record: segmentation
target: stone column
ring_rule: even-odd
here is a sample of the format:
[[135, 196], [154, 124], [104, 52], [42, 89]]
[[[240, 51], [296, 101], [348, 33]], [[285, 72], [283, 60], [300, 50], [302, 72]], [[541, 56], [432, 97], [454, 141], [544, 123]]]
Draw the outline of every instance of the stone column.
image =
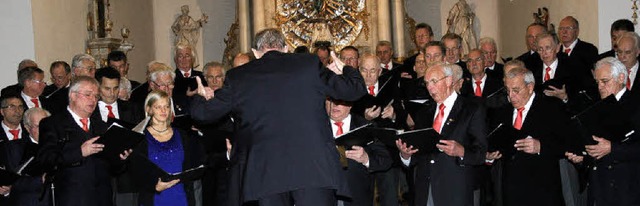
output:
[[404, 9], [404, 0], [392, 0], [392, 16], [393, 20], [392, 21], [393, 39], [394, 53], [399, 60], [404, 60], [407, 56], [406, 52], [407, 48], [406, 48], [404, 36], [405, 36], [404, 23], [405, 10]]
[[249, 0], [238, 0], [238, 7], [239, 41], [239, 46], [240, 52], [245, 53], [250, 51], [251, 45], [251, 26], [250, 15], [251, 11], [249, 8]]
[[252, 0], [252, 11], [253, 17], [252, 15], [253, 22], [252, 20], [253, 26], [253, 31], [252, 35], [258, 32], [263, 29], [265, 29], [265, 19], [268, 19], [265, 16], [264, 0]]
[[377, 0], [377, 20], [378, 40], [384, 40], [391, 41], [391, 22], [390, 11], [391, 9], [390, 4], [390, 0]]

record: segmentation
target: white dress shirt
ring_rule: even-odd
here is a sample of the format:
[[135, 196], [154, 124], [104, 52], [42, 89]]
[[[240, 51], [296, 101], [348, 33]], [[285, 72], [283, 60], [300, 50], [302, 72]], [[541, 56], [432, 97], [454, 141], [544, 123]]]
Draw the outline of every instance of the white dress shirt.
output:
[[40, 97], [31, 97], [27, 95], [23, 92], [21, 92], [21, 96], [25, 102], [27, 106], [29, 109], [35, 107], [35, 104], [30, 100], [34, 98], [38, 100], [39, 107], [42, 108], [42, 103], [39, 98]]
[[[83, 127], [83, 125], [81, 121], [80, 122], [81, 117], [72, 111], [68, 105], [67, 109], [70, 113], [72, 116], [77, 125], [82, 129]], [[91, 129], [90, 128], [91, 121], [90, 118], [87, 118], [87, 128]]]
[[[0, 124], [1, 124], [3, 131], [4, 129], [5, 134], [9, 141], [13, 140], [14, 137], [12, 133], [9, 132], [9, 130], [11, 130], [4, 122], [3, 120]], [[22, 127], [19, 125], [16, 129], [19, 131], [17, 139], [21, 139], [22, 135]]]
[[[108, 115], [109, 111], [106, 107], [107, 105], [109, 105], [102, 101], [100, 101], [98, 102], [98, 106], [100, 113], [101, 119], [105, 122], [107, 122], [108, 118]], [[116, 100], [112, 105], [111, 103], [112, 109], [112, 111], [116, 119], [120, 119], [118, 109], [118, 105]]]
[[576, 45], [578, 41], [578, 39], [577, 39], [573, 41], [572, 44], [571, 43], [569, 47], [565, 47], [563, 44], [561, 52], [565, 53], [564, 52], [567, 48], [570, 49], [571, 49], [569, 53], [566, 55], [570, 56], [573, 52]]
[[[533, 93], [530, 97], [526, 104], [524, 105], [524, 109], [522, 113], [522, 120], [521, 122], [523, 126], [525, 121], [525, 120], [528, 113], [531, 107], [533, 100], [535, 97], [535, 93]], [[514, 108], [513, 112], [512, 125], [514, 124], [518, 113], [517, 109], [519, 108]]]
[[554, 79], [558, 64], [558, 60], [557, 57], [551, 65], [547, 65], [544, 63], [543, 62], [542, 75], [542, 80], [544, 84], [544, 80], [546, 73], [546, 69], [547, 67], [551, 68], [550, 72], [549, 73], [550, 79]]
[[[480, 88], [482, 92], [484, 92], [484, 88], [487, 76], [486, 73], [485, 73], [481, 80], [479, 81], [481, 81]], [[472, 82], [473, 80], [472, 84], [473, 88], [473, 92], [475, 95], [475, 92], [477, 85], [475, 82], [477, 80], [473, 79]]]

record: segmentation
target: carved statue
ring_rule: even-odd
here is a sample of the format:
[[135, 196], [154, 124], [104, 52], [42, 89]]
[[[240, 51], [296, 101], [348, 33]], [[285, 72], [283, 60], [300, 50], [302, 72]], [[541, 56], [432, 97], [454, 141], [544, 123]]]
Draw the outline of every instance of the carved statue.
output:
[[477, 47], [477, 41], [473, 27], [475, 15], [465, 0], [459, 0], [452, 8], [449, 12], [447, 19], [448, 30], [447, 33], [454, 33], [460, 35], [462, 38], [462, 46], [463, 50], [462, 53], [464, 57], [469, 53], [470, 49]]
[[549, 10], [545, 7], [541, 8], [539, 8], [537, 9], [537, 13], [533, 13], [534, 21], [536, 23], [538, 23], [544, 25], [550, 33], [555, 34], [556, 34], [555, 27], [555, 25], [553, 24], [549, 24]]
[[196, 21], [191, 17], [189, 15], [189, 6], [184, 4], [181, 8], [182, 14], [176, 18], [172, 26], [172, 30], [176, 36], [175, 45], [186, 43], [192, 46], [195, 46], [198, 40], [199, 36], [200, 29], [206, 22], [207, 24], [208, 16], [203, 13], [200, 19]]

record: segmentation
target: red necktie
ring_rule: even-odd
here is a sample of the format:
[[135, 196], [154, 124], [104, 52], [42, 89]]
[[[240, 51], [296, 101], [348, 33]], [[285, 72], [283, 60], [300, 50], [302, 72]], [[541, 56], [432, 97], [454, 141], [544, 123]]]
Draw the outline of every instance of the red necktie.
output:
[[108, 110], [108, 118], [116, 118], [112, 110], [112, 106], [111, 105], [107, 105], [105, 106]]
[[10, 129], [9, 132], [13, 135], [13, 139], [11, 140], [18, 140], [19, 138], [19, 132], [21, 132], [17, 129]]
[[385, 64], [384, 67], [384, 69], [388, 71], [389, 69], [389, 68], [388, 64]]
[[545, 74], [544, 79], [545, 82], [551, 79], [550, 74], [551, 69], [552, 68], [548, 67], [547, 66]]
[[571, 49], [570, 48], [566, 48], [564, 51], [568, 56], [571, 51]]
[[628, 76], [626, 86], [627, 90], [631, 90], [631, 78], [630, 80], [631, 69], [628, 69]]
[[335, 122], [334, 124], [338, 127], [336, 133], [335, 137], [336, 136], [338, 136], [343, 134], [344, 132], [343, 133], [343, 129], [342, 127], [344, 123], [342, 122]]
[[375, 96], [375, 90], [374, 92], [375, 86], [368, 86], [369, 94], [373, 96]]
[[81, 118], [80, 120], [82, 124], [82, 129], [86, 132], [88, 132], [89, 131], [88, 126], [88, 119], [86, 118]]
[[32, 98], [31, 101], [32, 102], [35, 104], [35, 107], [39, 107], [39, 103], [37, 98]]
[[522, 126], [522, 113], [524, 109], [524, 107], [522, 108], [518, 108], [517, 111], [518, 112], [516, 118], [514, 122], [514, 125], [513, 125], [515, 129], [520, 130]]
[[185, 78], [189, 78], [190, 77], [190, 73], [189, 72], [185, 72], [184, 75]]
[[444, 117], [444, 112], [445, 106], [444, 104], [440, 104], [439, 109], [439, 111], [433, 123], [433, 126], [432, 126], [435, 131], [439, 133], [441, 132], [441, 127]]
[[482, 96], [482, 92], [481, 85], [482, 81], [475, 81], [476, 87], [475, 92], [475, 96], [480, 97]]

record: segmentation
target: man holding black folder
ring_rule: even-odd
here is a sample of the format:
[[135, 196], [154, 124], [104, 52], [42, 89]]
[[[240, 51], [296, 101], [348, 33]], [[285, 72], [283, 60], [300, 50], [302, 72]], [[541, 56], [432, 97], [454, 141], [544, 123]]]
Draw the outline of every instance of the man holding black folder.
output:
[[606, 57], [596, 63], [594, 74], [599, 90], [602, 101], [584, 113], [584, 126], [589, 128], [593, 139], [597, 144], [584, 146], [589, 157], [582, 156], [582, 154], [566, 153], [567, 157], [575, 163], [582, 163], [587, 158], [594, 158], [595, 162], [591, 165], [583, 165], [588, 167], [589, 177], [589, 196], [591, 200], [589, 205], [633, 205], [640, 204], [640, 200], [636, 198], [640, 196], [640, 188], [637, 183], [639, 179], [637, 169], [640, 165], [640, 142], [636, 141], [637, 135], [633, 130], [632, 115], [636, 114], [638, 101], [626, 88], [627, 74], [625, 65], [613, 57]]
[[413, 167], [415, 190], [413, 205], [453, 205], [460, 206], [473, 204], [473, 176], [474, 170], [470, 166], [483, 164], [487, 148], [485, 123], [486, 113], [485, 108], [476, 101], [460, 96], [454, 92], [454, 80], [451, 65], [439, 64], [428, 69], [425, 75], [424, 80], [431, 96], [437, 104], [431, 104], [425, 109], [419, 112], [415, 119], [416, 129], [431, 127], [441, 135], [441, 139], [437, 145], [438, 151], [418, 153], [417, 149], [401, 140], [396, 140], [396, 145], [400, 151], [401, 160], [405, 166]]
[[[377, 172], [386, 170], [392, 165], [392, 160], [386, 148], [380, 143], [376, 141], [370, 144], [355, 146], [351, 148], [346, 148], [345, 156], [348, 160], [347, 165], [343, 165], [343, 171], [345, 172], [352, 197], [349, 199], [343, 199], [339, 198], [339, 201], [343, 201], [344, 206], [369, 206], [373, 205], [373, 176], [372, 172]], [[352, 103], [338, 100], [330, 99], [326, 103], [327, 111], [329, 115], [333, 134], [335, 138], [349, 138], [348, 136], [350, 131], [370, 123], [361, 116], [350, 114], [351, 104]]]
[[535, 78], [531, 71], [519, 67], [509, 70], [505, 75], [505, 86], [511, 104], [495, 111], [490, 119], [490, 128], [495, 128], [499, 125], [510, 131], [501, 135], [491, 135], [489, 139], [492, 149], [491, 156], [501, 159], [503, 164], [502, 187], [504, 206], [514, 205], [521, 206], [532, 205], [564, 205], [560, 174], [559, 160], [563, 157], [564, 145], [564, 138], [570, 135], [567, 131], [568, 125], [568, 120], [559, 104], [551, 102], [547, 97], [534, 93]]
[[356, 100], [366, 93], [364, 83], [360, 74], [353, 68], [346, 66], [332, 53], [333, 63], [326, 68], [320, 62], [317, 56], [310, 54], [288, 54], [283, 34], [277, 29], [264, 29], [256, 35], [253, 51], [257, 59], [228, 72], [223, 87], [215, 92], [215, 99], [211, 88], [207, 89], [199, 83], [198, 96], [191, 101], [191, 116], [198, 121], [216, 121], [229, 113], [233, 114], [236, 126], [235, 140], [230, 158], [230, 201], [227, 205], [233, 206], [257, 200], [261, 206], [280, 205], [336, 205], [336, 195], [350, 195], [339, 164], [339, 156], [328, 124], [329, 120], [324, 104], [327, 96], [348, 101]]
[[[107, 130], [107, 125], [99, 119], [90, 118], [95, 108], [99, 98], [98, 83], [93, 77], [77, 76], [69, 89], [69, 105], [65, 111], [44, 119], [40, 122], [40, 130], [41, 146], [36, 159], [41, 162], [48, 175], [54, 175], [55, 193], [55, 198], [57, 205], [76, 206], [93, 205], [112, 206], [111, 172], [119, 171], [125, 165], [118, 163], [112, 164], [95, 155], [104, 150], [104, 145], [95, 143], [101, 134]], [[120, 156], [120, 160], [128, 158], [129, 152], [124, 151]]]

